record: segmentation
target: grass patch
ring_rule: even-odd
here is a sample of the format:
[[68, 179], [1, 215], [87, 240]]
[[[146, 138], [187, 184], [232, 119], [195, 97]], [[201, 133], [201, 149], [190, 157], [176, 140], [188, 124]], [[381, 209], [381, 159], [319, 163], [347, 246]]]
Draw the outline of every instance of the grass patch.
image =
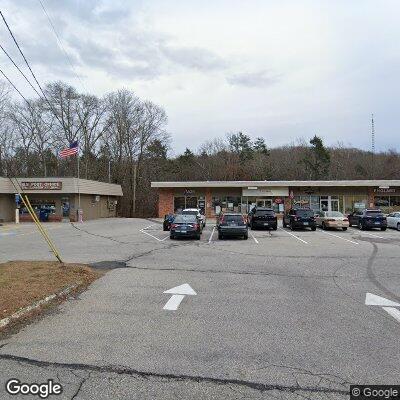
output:
[[87, 266], [79, 264], [61, 264], [57, 262], [29, 261], [14, 261], [0, 264], [0, 319], [7, 317], [22, 308], [27, 306], [52, 294], [57, 293], [69, 286], [74, 285], [78, 285], [77, 291], [84, 289], [92, 282], [98, 278], [101, 274]]

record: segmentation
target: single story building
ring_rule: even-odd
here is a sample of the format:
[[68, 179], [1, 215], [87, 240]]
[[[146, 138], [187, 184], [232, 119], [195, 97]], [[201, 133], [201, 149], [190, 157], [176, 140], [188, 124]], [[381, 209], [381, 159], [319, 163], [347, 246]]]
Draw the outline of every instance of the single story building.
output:
[[18, 202], [17, 192], [28, 195], [31, 204], [37, 214], [46, 215], [46, 221], [60, 221], [65, 220], [78, 221], [78, 208], [82, 210], [83, 220], [111, 217], [116, 217], [116, 208], [118, 201], [123, 194], [121, 186], [97, 181], [73, 178], [6, 178], [0, 177], [0, 222], [15, 221], [17, 207], [19, 211], [20, 222], [32, 220], [22, 202]]
[[158, 213], [160, 218], [169, 213], [178, 212], [184, 208], [194, 207], [202, 209], [208, 217], [213, 217], [221, 212], [228, 211], [247, 213], [254, 205], [273, 208], [278, 215], [293, 206], [300, 207], [309, 207], [316, 211], [320, 210], [348, 212], [369, 207], [378, 207], [385, 212], [400, 211], [400, 180], [340, 180], [336, 181], [202, 181], [180, 182], [152, 182], [151, 186], [158, 189]]

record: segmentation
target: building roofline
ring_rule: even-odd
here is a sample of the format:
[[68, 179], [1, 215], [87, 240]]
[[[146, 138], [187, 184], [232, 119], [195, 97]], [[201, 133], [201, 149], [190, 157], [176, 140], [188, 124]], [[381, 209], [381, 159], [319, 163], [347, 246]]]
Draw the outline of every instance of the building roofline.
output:
[[[122, 187], [118, 184], [112, 184], [105, 182], [96, 181], [92, 180], [80, 179], [72, 177], [21, 177], [11, 178], [17, 187], [21, 182], [62, 182], [63, 186], [61, 190], [24, 190], [24, 193], [33, 194], [31, 193], [56, 194], [79, 194], [77, 193], [86, 194], [118, 196], [123, 196]], [[16, 192], [14, 186], [10, 180], [10, 178], [0, 177], [0, 194], [12, 194]]]
[[335, 187], [374, 187], [378, 186], [387, 187], [400, 186], [400, 180], [325, 180], [315, 180], [311, 181], [181, 181], [151, 182], [151, 187], [156, 188], [175, 188], [198, 187], [240, 187], [244, 188], [249, 186], [266, 187], [327, 187], [331, 186]]

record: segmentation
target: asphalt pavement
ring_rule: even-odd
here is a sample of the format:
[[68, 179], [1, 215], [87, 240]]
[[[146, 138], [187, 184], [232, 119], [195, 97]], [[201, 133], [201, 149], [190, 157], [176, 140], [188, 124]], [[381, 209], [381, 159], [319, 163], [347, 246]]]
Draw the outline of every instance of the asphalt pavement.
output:
[[[400, 298], [400, 231], [360, 231], [352, 227], [347, 231], [291, 231], [280, 227], [277, 231], [250, 231], [249, 239], [219, 240], [211, 222], [204, 230], [201, 240], [170, 240], [159, 221], [138, 219], [107, 219], [72, 225], [64, 223], [46, 225], [63, 258], [71, 262], [100, 263], [118, 261], [127, 267], [111, 270], [76, 299], [70, 299], [53, 312], [0, 342], [0, 398], [19, 398], [6, 395], [4, 383], [13, 377], [25, 382], [44, 382], [51, 378], [63, 385], [63, 394], [50, 398], [81, 399], [229, 399], [310, 398], [325, 399], [348, 398], [349, 384], [400, 384], [400, 319], [396, 312]], [[52, 259], [52, 255], [29, 223], [17, 227], [11, 225], [0, 228], [0, 261], [19, 259]], [[372, 296], [373, 301], [366, 304], [367, 292]]]

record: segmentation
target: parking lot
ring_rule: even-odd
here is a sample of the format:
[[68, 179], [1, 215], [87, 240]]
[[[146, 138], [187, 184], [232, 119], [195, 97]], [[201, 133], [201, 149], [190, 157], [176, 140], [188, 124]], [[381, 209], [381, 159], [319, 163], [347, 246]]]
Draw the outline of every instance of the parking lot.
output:
[[[15, 376], [34, 381], [52, 378], [64, 383], [63, 398], [102, 399], [111, 396], [116, 399], [222, 398], [226, 399], [271, 398], [348, 398], [349, 385], [359, 383], [382, 384], [399, 383], [400, 320], [395, 303], [400, 303], [400, 231], [366, 231], [350, 228], [346, 231], [292, 231], [281, 226], [276, 231], [250, 230], [248, 239], [219, 240], [211, 220], [205, 228], [200, 240], [171, 240], [158, 220], [130, 219], [110, 219], [93, 221], [75, 225], [58, 223], [45, 225], [66, 261], [93, 263], [118, 260], [127, 267], [110, 271], [77, 299], [70, 299], [56, 311], [0, 342], [0, 374], [3, 381]], [[0, 227], [0, 262], [15, 259], [53, 259], [32, 224]], [[376, 304], [366, 303], [367, 293], [378, 296]], [[384, 307], [381, 298], [394, 302], [391, 307]]]

